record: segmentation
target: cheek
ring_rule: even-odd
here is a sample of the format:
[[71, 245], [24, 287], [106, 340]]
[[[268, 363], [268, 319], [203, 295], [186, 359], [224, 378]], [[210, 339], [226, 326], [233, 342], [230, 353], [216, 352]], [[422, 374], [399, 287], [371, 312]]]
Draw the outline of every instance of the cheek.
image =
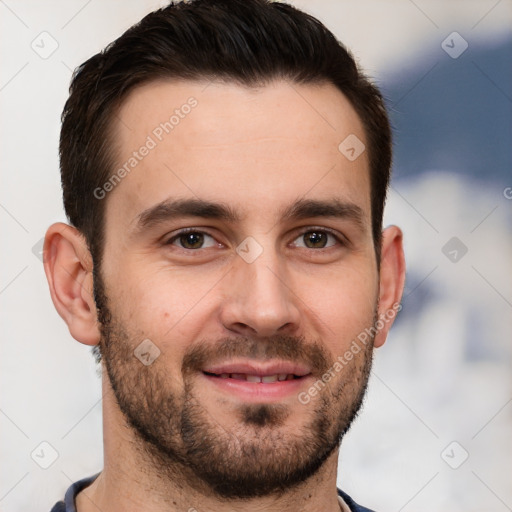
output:
[[138, 332], [158, 343], [163, 349], [170, 348], [176, 350], [180, 344], [187, 345], [199, 335], [201, 329], [213, 315], [214, 309], [215, 285], [219, 279], [216, 273], [197, 272], [193, 273], [161, 268], [144, 273], [144, 269], [133, 267], [126, 275], [135, 277], [121, 280], [112, 302], [115, 306], [115, 315], [133, 332]]
[[302, 283], [309, 292], [300, 296], [305, 304], [304, 313], [310, 317], [319, 330], [321, 337], [333, 352], [339, 354], [355, 338], [373, 324], [378, 294], [377, 278], [371, 273], [349, 268], [328, 276], [309, 276], [306, 283], [306, 278], [302, 277]]

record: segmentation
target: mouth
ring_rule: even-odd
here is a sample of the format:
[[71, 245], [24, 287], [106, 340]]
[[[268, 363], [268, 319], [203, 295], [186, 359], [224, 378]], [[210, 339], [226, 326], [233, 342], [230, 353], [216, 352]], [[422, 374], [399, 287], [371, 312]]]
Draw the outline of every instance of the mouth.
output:
[[312, 379], [312, 373], [308, 367], [301, 365], [283, 361], [276, 361], [264, 363], [246, 362], [234, 362], [210, 366], [202, 370], [202, 374], [207, 382], [217, 391], [230, 396], [243, 402], [264, 403], [278, 402], [296, 394]]
[[287, 381], [304, 378], [303, 376], [292, 374], [281, 373], [279, 374], [263, 375], [244, 373], [224, 373], [218, 374], [205, 371], [203, 373], [208, 376], [215, 377], [222, 379], [232, 379], [256, 383], [268, 384], [269, 383]]

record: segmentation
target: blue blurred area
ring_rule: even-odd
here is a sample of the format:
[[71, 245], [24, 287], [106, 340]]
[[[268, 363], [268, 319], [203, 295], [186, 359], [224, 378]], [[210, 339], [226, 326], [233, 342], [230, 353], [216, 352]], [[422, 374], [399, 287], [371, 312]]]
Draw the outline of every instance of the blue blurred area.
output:
[[386, 98], [395, 132], [395, 147], [394, 176], [396, 180], [434, 169], [448, 170], [482, 181], [509, 185], [512, 174], [512, 38], [490, 44], [470, 43], [468, 49], [458, 59], [451, 59], [439, 45], [416, 59], [416, 63], [382, 74], [380, 86]]
[[[382, 73], [379, 85], [386, 99], [394, 131], [394, 165], [389, 207], [392, 211], [392, 220], [401, 226], [405, 233], [407, 270], [407, 282], [402, 302], [403, 310], [397, 318], [394, 338], [399, 346], [403, 336], [402, 349], [420, 351], [422, 358], [430, 357], [423, 352], [445, 354], [448, 346], [459, 348], [450, 357], [459, 364], [481, 361], [503, 362], [512, 355], [508, 334], [512, 326], [510, 284], [510, 247], [512, 225], [512, 201], [504, 197], [504, 190], [512, 185], [512, 38], [487, 43], [470, 41], [467, 50], [454, 60], [445, 52], [437, 40], [431, 46], [429, 41], [414, 61]], [[443, 247], [453, 237], [458, 238], [468, 251], [460, 263], [451, 263], [443, 253]]]

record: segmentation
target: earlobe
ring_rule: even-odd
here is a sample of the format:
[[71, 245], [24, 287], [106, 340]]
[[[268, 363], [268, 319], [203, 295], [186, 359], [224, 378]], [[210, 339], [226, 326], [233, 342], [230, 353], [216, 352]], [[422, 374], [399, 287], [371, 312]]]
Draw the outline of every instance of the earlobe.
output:
[[45, 271], [49, 286], [51, 297], [57, 311], [67, 324], [71, 334], [77, 341], [89, 345], [97, 345], [100, 339], [95, 304], [93, 294], [93, 262], [84, 237], [76, 228], [63, 223], [56, 223], [49, 227], [46, 233], [43, 254]]
[[383, 345], [396, 315], [401, 308], [400, 303], [402, 296], [405, 280], [405, 260], [403, 248], [403, 235], [401, 229], [395, 226], [390, 226], [383, 231], [380, 268], [379, 309], [379, 330], [375, 337], [374, 343], [374, 347], [379, 347]]

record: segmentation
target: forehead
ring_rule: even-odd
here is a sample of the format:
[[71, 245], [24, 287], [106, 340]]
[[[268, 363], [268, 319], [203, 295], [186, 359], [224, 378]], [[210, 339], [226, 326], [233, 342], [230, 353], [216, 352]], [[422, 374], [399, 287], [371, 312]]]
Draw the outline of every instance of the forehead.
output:
[[280, 80], [259, 88], [250, 88], [232, 84], [189, 81], [158, 81], [139, 87], [130, 94], [119, 111], [113, 135], [118, 155], [114, 173], [120, 177], [108, 193], [107, 221], [129, 223], [142, 211], [170, 197], [182, 198], [189, 197], [221, 201], [247, 213], [268, 216], [301, 197], [311, 198], [336, 197], [355, 202], [369, 214], [370, 200], [368, 158], [365, 150], [356, 160], [349, 159], [339, 147], [347, 138], [365, 145], [366, 141], [361, 121], [345, 96], [332, 85], [300, 85]]

